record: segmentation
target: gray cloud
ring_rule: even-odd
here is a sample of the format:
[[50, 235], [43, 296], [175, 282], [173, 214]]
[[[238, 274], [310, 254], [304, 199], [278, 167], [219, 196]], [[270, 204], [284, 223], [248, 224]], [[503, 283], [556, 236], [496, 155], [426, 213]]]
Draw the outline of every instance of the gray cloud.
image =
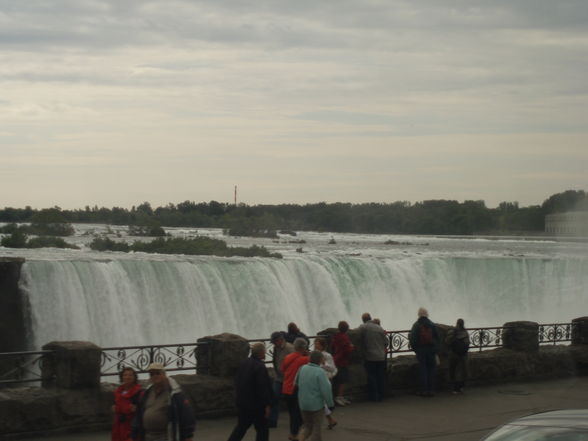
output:
[[[2, 86], [0, 147], [6, 173], [0, 180], [2, 186], [20, 179], [35, 182], [35, 176], [61, 176], [58, 189], [84, 188], [85, 193], [67, 197], [74, 206], [88, 194], [96, 198], [100, 188], [118, 204], [125, 204], [114, 185], [100, 180], [108, 166], [116, 168], [119, 181], [127, 170], [132, 194], [157, 194], [158, 189], [132, 168], [158, 173], [161, 194], [170, 195], [181, 185], [202, 189], [193, 198], [206, 200], [218, 197], [207, 193], [237, 181], [258, 190], [249, 202], [278, 202], [280, 197], [304, 202], [310, 196], [299, 188], [311, 188], [312, 197], [334, 198], [337, 186], [346, 186], [339, 199], [350, 194], [346, 182], [356, 182], [355, 200], [431, 198], [447, 184], [445, 197], [453, 197], [460, 180], [481, 192], [510, 185], [521, 189], [521, 202], [562, 190], [568, 170], [571, 182], [579, 183], [581, 150], [586, 140], [588, 87], [584, 77], [588, 67], [588, 3], [584, 1], [518, 0], [506, 1], [426, 0], [246, 1], [32, 0], [22, 1], [0, 0], [0, 82]], [[415, 190], [408, 195], [373, 192], [396, 179], [407, 179]], [[268, 201], [271, 170], [276, 176], [287, 173], [281, 194]], [[178, 176], [202, 169], [193, 180]], [[499, 197], [490, 194], [466, 195], [472, 199]], [[468, 183], [477, 177], [484, 180], [479, 186]], [[479, 171], [480, 157], [489, 169]], [[504, 163], [508, 163], [509, 178], [504, 177]], [[541, 175], [551, 186], [541, 187]], [[558, 161], [548, 152], [561, 152]], [[173, 186], [162, 176], [173, 176]], [[534, 176], [538, 189], [531, 189]]]

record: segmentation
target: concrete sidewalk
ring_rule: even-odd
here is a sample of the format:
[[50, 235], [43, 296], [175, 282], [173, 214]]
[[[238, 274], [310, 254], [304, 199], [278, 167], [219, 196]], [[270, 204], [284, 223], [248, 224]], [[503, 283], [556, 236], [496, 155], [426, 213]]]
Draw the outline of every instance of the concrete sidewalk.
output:
[[[408, 395], [400, 395], [387, 399], [381, 403], [362, 402], [338, 409], [333, 413], [339, 424], [332, 430], [323, 429], [323, 441], [391, 441], [414, 440], [449, 441], [476, 441], [496, 426], [523, 415], [560, 408], [588, 408], [588, 377], [541, 382], [509, 384], [468, 389], [465, 394], [455, 396], [443, 391], [431, 399]], [[200, 420], [193, 440], [226, 441], [237, 418], [221, 418], [213, 420]], [[108, 432], [27, 438], [26, 441], [107, 441], [111, 438]], [[280, 417], [279, 428], [270, 430], [270, 440], [288, 440], [288, 416], [285, 411]], [[253, 426], [243, 440], [250, 441], [256, 439]]]

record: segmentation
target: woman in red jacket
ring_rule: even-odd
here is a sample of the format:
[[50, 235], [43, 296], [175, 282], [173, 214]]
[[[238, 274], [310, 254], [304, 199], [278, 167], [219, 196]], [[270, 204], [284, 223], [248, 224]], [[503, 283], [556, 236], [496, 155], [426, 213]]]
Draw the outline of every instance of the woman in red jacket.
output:
[[299, 368], [309, 362], [307, 343], [303, 338], [296, 338], [293, 344], [295, 352], [286, 355], [282, 363], [283, 380], [282, 393], [286, 402], [290, 418], [290, 434], [287, 438], [292, 441], [298, 440], [298, 433], [302, 422], [302, 418], [298, 402], [297, 392], [294, 384]]
[[131, 423], [135, 414], [136, 406], [139, 398], [139, 394], [141, 387], [138, 383], [138, 378], [134, 369], [127, 367], [120, 372], [119, 377], [122, 384], [114, 392], [115, 403], [112, 407], [114, 414], [114, 418], [112, 432], [112, 441], [129, 441], [131, 438]]
[[341, 406], [344, 406], [351, 403], [344, 396], [345, 385], [349, 382], [349, 366], [351, 358], [351, 353], [354, 349], [354, 348], [347, 333], [349, 329], [349, 324], [345, 321], [341, 321], [338, 325], [339, 332], [332, 337], [331, 344], [333, 358], [338, 371], [338, 372], [333, 381], [335, 385], [336, 394], [335, 403]]

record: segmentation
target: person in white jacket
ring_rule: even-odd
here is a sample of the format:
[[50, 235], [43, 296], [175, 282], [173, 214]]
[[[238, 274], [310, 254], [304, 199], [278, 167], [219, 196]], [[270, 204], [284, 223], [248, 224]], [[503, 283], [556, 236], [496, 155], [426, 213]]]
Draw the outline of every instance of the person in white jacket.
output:
[[[319, 337], [314, 340], [314, 349], [322, 353], [323, 357], [323, 361], [321, 364], [321, 368], [326, 372], [328, 380], [332, 382], [332, 378], [337, 374], [337, 369], [334, 362], [332, 355], [326, 351], [327, 347], [326, 339]], [[327, 419], [328, 423], [328, 429], [333, 429], [337, 425], [337, 421], [332, 417], [332, 412], [325, 403], [325, 415]]]

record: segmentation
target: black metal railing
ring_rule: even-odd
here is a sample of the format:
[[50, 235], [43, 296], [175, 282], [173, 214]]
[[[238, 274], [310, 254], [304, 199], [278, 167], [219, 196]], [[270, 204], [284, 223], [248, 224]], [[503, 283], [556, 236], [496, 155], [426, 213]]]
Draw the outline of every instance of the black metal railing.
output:
[[572, 340], [572, 323], [556, 323], [552, 324], [539, 324], [539, 344], [552, 344], [554, 345], [561, 342], [567, 342]]
[[[503, 342], [503, 333], [506, 327], [480, 327], [476, 328], [468, 328], [470, 339], [470, 350], [476, 350], [481, 351], [501, 347]], [[538, 336], [539, 344], [544, 345], [571, 342], [572, 336], [572, 323], [553, 323], [551, 324], [539, 324]], [[389, 352], [395, 353], [412, 352], [409, 340], [410, 330], [403, 330], [401, 331], [387, 331], [387, 335], [389, 342]]]
[[167, 371], [193, 371], [195, 374], [198, 364], [196, 354], [199, 347], [207, 343], [188, 343], [186, 344], [159, 345], [118, 347], [102, 348], [101, 376], [115, 376], [125, 367], [130, 367], [139, 373], [143, 373], [147, 371], [148, 366], [152, 363], [159, 363], [163, 364]]
[[42, 363], [46, 355], [52, 353], [52, 351], [26, 351], [22, 352], [0, 353], [0, 385], [21, 383], [38, 382], [42, 380]]
[[[154, 362], [162, 363], [168, 371], [187, 371], [196, 373], [199, 368], [203, 368], [202, 363], [206, 361], [206, 357], [197, 357], [198, 348], [208, 343], [196, 343], [161, 345], [111, 347], [102, 349], [101, 376], [117, 376], [123, 367], [131, 367], [140, 373], [145, 373], [149, 365]], [[42, 378], [42, 364], [45, 357], [53, 351], [28, 351], [20, 352], [0, 353], [0, 385], [21, 383], [40, 382]], [[501, 347], [503, 343], [503, 333], [506, 327], [481, 327], [477, 328], [468, 328], [471, 344], [469, 349], [481, 351]], [[539, 345], [553, 345], [571, 342], [572, 336], [572, 323], [552, 323], [550, 324], [539, 324], [538, 337]], [[388, 355], [412, 352], [409, 340], [410, 330], [405, 330], [386, 332], [389, 344]], [[261, 342], [266, 346], [266, 364], [271, 365], [273, 352], [273, 346], [268, 338], [247, 340], [251, 344]], [[314, 341], [318, 336], [309, 336], [311, 350], [314, 346]]]
[[403, 330], [399, 331], [385, 331], [388, 339], [388, 354], [399, 353], [408, 352], [412, 351], [409, 340], [410, 330]]

